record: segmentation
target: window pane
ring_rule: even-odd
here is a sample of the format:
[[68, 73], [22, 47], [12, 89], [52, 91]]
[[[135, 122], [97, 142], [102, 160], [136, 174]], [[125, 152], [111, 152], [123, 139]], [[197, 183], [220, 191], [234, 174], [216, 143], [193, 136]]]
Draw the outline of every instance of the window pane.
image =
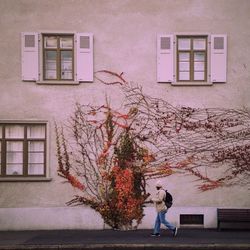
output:
[[70, 79], [74, 78], [72, 76], [72, 67], [73, 69], [72, 64], [73, 60], [72, 59], [72, 51], [62, 51], [61, 54], [61, 79]]
[[179, 80], [184, 80], [182, 81], [186, 80], [190, 80], [190, 73], [188, 72], [179, 72]]
[[33, 142], [29, 141], [28, 144], [28, 148], [29, 152], [44, 152], [44, 142]]
[[32, 126], [28, 126], [27, 129], [27, 138], [45, 138], [45, 125], [30, 125]]
[[6, 162], [9, 163], [23, 163], [23, 143], [21, 142], [7, 142]]
[[42, 164], [29, 164], [28, 167], [28, 174], [31, 175], [43, 175], [44, 173], [44, 165]]
[[43, 175], [44, 173], [44, 142], [29, 142], [28, 145], [29, 150], [28, 159], [28, 174], [31, 175]]
[[2, 138], [2, 126], [0, 126], [0, 138]]
[[60, 48], [73, 48], [73, 38], [71, 37], [64, 37], [60, 38]]
[[200, 53], [196, 52], [195, 54], [194, 52], [194, 61], [203, 61], [204, 63], [205, 59], [205, 54], [204, 53]]
[[20, 125], [8, 125], [7, 127], [6, 125], [5, 132], [5, 137], [8, 138], [23, 138], [24, 136], [24, 126]]
[[189, 53], [185, 53], [181, 52], [183, 53], [179, 53], [179, 61], [189, 61], [190, 59], [190, 54]]
[[198, 80], [202, 81], [205, 80], [205, 76], [204, 72], [194, 72], [194, 80]]
[[44, 153], [31, 152], [30, 154], [29, 152], [28, 158], [28, 162], [31, 163], [44, 163]]
[[193, 46], [194, 50], [205, 50], [206, 48], [206, 39], [202, 39], [200, 38], [198, 39], [194, 39], [193, 42]]
[[43, 175], [44, 173], [44, 142], [37, 142], [31, 141], [29, 142], [28, 143], [28, 151], [29, 149], [28, 158], [28, 174], [31, 175]]
[[7, 152], [17, 151], [21, 152], [23, 149], [23, 142], [19, 141], [8, 141], [7, 144]]
[[23, 163], [23, 153], [21, 152], [7, 152], [7, 156], [6, 154], [7, 158], [6, 156], [7, 163]]
[[56, 53], [57, 55], [56, 51], [46, 51], [45, 54], [45, 78], [48, 79], [57, 79], [56, 66]]
[[23, 143], [21, 142], [7, 142], [6, 162], [6, 173], [11, 175], [22, 174], [23, 164]]
[[195, 62], [194, 65], [194, 70], [197, 71], [204, 71], [205, 67], [205, 63], [203, 62]]
[[191, 40], [187, 38], [181, 38], [183, 39], [178, 39], [178, 49], [181, 50], [190, 50], [191, 48]]
[[190, 67], [190, 66], [189, 62], [179, 62], [179, 70], [182, 71], [189, 71]]
[[22, 175], [23, 173], [23, 164], [7, 164], [6, 167], [6, 174], [9, 175]]
[[55, 36], [47, 36], [49, 37], [45, 37], [44, 42], [44, 47], [47, 48], [57, 48], [57, 37]]

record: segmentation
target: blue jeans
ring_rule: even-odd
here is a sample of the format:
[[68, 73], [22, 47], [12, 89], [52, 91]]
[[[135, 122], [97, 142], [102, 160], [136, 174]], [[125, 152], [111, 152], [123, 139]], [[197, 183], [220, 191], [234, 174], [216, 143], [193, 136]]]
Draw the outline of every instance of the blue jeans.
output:
[[154, 233], [160, 233], [160, 230], [161, 224], [164, 224], [168, 229], [173, 230], [175, 229], [175, 226], [170, 223], [165, 219], [165, 214], [166, 216], [167, 211], [161, 211], [163, 212], [158, 212], [157, 215], [155, 222], [154, 231]]

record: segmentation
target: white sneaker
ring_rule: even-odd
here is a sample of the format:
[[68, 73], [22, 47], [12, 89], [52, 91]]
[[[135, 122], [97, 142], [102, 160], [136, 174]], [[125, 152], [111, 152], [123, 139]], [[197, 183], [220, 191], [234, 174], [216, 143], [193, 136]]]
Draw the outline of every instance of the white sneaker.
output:
[[152, 236], [155, 237], [153, 236], [159, 237], [161, 235], [158, 233], [152, 233], [151, 236]]
[[177, 232], [178, 230], [176, 226], [175, 229], [173, 231], [173, 236], [174, 238], [177, 234]]

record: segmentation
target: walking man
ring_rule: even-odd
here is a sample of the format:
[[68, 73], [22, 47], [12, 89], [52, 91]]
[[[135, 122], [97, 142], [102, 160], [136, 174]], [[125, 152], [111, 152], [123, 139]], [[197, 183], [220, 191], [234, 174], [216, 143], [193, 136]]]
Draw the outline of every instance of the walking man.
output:
[[157, 213], [156, 219], [155, 221], [154, 232], [150, 235], [153, 236], [160, 236], [160, 230], [161, 224], [165, 225], [167, 228], [171, 230], [174, 237], [177, 235], [177, 227], [176, 227], [170, 223], [165, 219], [165, 215], [166, 215], [168, 209], [165, 204], [164, 200], [166, 196], [166, 192], [165, 191], [162, 187], [162, 184], [158, 181], [156, 184], [157, 193], [156, 193], [155, 197], [151, 199], [155, 206]]

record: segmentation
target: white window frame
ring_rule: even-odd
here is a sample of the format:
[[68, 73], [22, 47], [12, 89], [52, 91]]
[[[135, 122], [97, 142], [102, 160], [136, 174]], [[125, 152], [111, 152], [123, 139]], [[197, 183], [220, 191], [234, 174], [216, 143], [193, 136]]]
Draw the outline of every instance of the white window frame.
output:
[[[216, 81], [216, 79], [211, 79], [211, 65], [212, 47], [211, 38], [217, 36], [227, 36], [220, 34], [216, 35], [204, 32], [175, 32], [177, 33], [167, 34], [158, 34], [157, 43], [157, 82], [162, 83], [170, 83], [171, 85], [178, 86], [196, 86], [194, 85], [203, 86], [209, 86], [220, 81]], [[207, 80], [206, 82], [202, 81], [197, 81], [187, 82], [177, 81], [177, 43], [177, 37], [180, 36], [184, 36], [188, 37], [188, 36], [192, 37], [197, 36], [206, 36], [207, 38], [207, 62], [206, 60], [207, 66]], [[163, 77], [164, 79], [160, 76], [158, 71], [159, 63], [161, 63], [161, 60], [159, 60], [159, 56], [161, 52], [159, 48], [159, 39], [162, 37], [170, 37], [173, 36], [173, 49], [172, 47], [173, 53], [173, 76], [170, 81], [167, 78]], [[225, 50], [224, 48], [225, 54], [226, 52], [225, 59], [227, 56], [227, 40], [225, 40]], [[226, 78], [224, 81], [221, 81], [222, 83], [226, 82]], [[227, 61], [225, 61], [225, 66], [227, 63]], [[164, 55], [164, 50], [163, 53]]]
[[[48, 30], [43, 30], [36, 32], [22, 32], [22, 41], [24, 35], [29, 34], [38, 34], [38, 70], [37, 77], [30, 78], [26, 79], [23, 73], [22, 76], [22, 81], [34, 81], [38, 84], [59, 85], [77, 85], [83, 82], [93, 82], [93, 74], [94, 70], [93, 59], [93, 33], [79, 33], [75, 31], [62, 31], [52, 30], [54, 31]], [[57, 34], [56, 35], [74, 35], [74, 60], [73, 64], [74, 68], [74, 73], [73, 80], [44, 80], [43, 72], [43, 36], [46, 35], [51, 35]], [[90, 55], [89, 59], [87, 62], [88, 66], [88, 70], [87, 74], [81, 72], [82, 75], [80, 77], [77, 75], [77, 71], [81, 62], [78, 63], [77, 60], [79, 57], [81, 60], [89, 53]], [[84, 49], [78, 48], [78, 38], [80, 35], [84, 36], [88, 36], [90, 40], [90, 49]], [[23, 61], [24, 56], [22, 55], [22, 70], [28, 67], [23, 67]], [[23, 41], [22, 44], [22, 53], [24, 55], [23, 48]], [[85, 69], [86, 67], [86, 59], [84, 62]], [[81, 52], [82, 56], [80, 58], [79, 55]]]

